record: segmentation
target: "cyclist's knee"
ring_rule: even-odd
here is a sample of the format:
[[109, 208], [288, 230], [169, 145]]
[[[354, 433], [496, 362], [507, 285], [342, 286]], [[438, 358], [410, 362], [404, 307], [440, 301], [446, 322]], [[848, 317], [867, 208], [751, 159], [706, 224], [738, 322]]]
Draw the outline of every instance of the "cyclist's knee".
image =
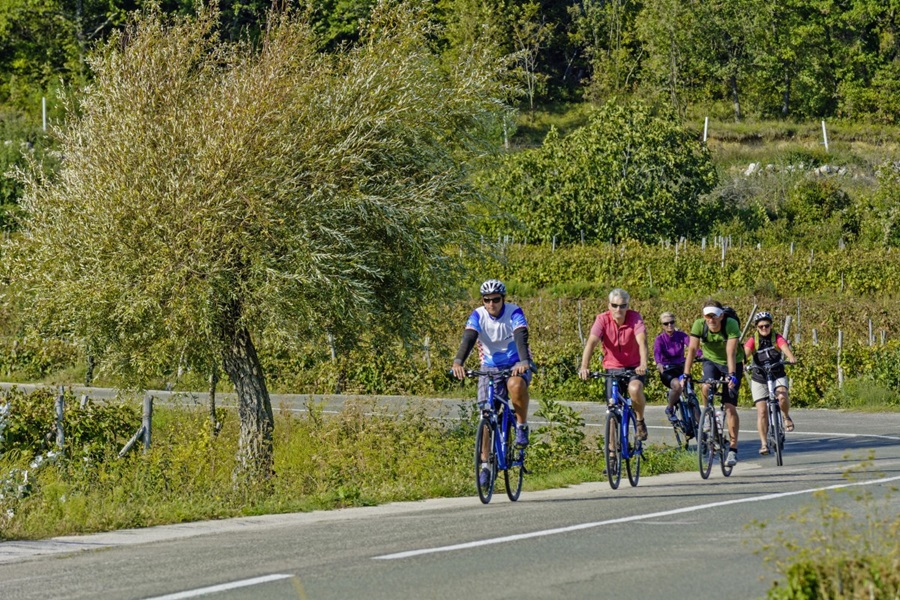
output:
[[517, 376], [515, 377], [511, 377], [507, 382], [507, 387], [510, 393], [514, 393], [518, 394], [524, 392], [522, 391], [527, 391], [527, 385], [522, 377]]

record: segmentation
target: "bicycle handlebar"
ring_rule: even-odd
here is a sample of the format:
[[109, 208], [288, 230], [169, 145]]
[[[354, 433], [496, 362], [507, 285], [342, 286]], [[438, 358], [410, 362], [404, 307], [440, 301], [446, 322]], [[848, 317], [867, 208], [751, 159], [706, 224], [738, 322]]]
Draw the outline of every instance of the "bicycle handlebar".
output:
[[759, 365], [752, 364], [748, 364], [746, 368], [749, 370], [760, 372], [767, 374], [774, 370], [778, 367], [785, 366], [793, 366], [797, 365], [799, 361], [793, 363], [789, 362], [785, 362], [784, 360], [779, 360], [779, 361], [771, 363]]
[[620, 378], [633, 377], [638, 375], [635, 370], [630, 369], [615, 373], [610, 373], [606, 371], [593, 371], [589, 373], [589, 378], [597, 379], [600, 378]]
[[[514, 368], [507, 368], [494, 371], [486, 371], [475, 369], [465, 369], [465, 376], [468, 378], [472, 378], [481, 376], [496, 377], [507, 379], [513, 376], [512, 372]], [[527, 370], [535, 374], [537, 373], [536, 367], [532, 364], [530, 364]], [[448, 371], [448, 375], [453, 376], [453, 370]]]
[[712, 378], [706, 378], [708, 379], [703, 379], [697, 382], [701, 384], [720, 385], [729, 385], [729, 378], [716, 379]]

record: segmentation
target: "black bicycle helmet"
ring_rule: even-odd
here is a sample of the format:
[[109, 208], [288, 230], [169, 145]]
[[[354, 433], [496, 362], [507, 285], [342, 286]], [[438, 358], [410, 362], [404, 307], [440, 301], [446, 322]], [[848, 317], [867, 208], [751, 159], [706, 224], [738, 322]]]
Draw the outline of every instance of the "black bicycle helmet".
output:
[[483, 283], [480, 288], [480, 294], [484, 296], [495, 293], [499, 293], [502, 297], [506, 295], [506, 287], [501, 281], [494, 279], [490, 279]]
[[758, 324], [761, 321], [767, 321], [771, 324], [773, 321], [773, 317], [771, 313], [766, 311], [760, 311], [755, 314], [753, 320], [754, 324]]

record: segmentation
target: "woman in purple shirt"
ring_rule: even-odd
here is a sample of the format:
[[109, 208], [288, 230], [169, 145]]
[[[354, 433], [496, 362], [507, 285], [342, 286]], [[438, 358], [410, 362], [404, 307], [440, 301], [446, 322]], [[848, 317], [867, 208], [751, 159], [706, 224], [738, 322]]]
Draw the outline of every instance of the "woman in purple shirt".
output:
[[674, 405], [678, 400], [682, 391], [682, 385], [678, 378], [683, 373], [685, 361], [685, 350], [689, 344], [689, 337], [686, 333], [675, 328], [675, 315], [670, 312], [664, 312], [661, 316], [663, 332], [656, 337], [654, 344], [654, 358], [663, 383], [669, 390], [668, 399], [668, 405], [665, 411], [670, 422], [677, 421]]

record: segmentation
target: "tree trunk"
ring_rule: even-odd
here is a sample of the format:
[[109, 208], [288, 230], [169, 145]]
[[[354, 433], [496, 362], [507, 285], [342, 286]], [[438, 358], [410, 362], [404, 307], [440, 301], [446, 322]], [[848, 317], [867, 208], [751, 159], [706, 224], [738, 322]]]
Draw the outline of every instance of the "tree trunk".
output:
[[217, 386], [219, 379], [219, 370], [218, 366], [214, 364], [211, 369], [209, 377], [209, 407], [211, 434], [214, 437], [218, 435], [220, 428], [220, 424], [217, 419], [216, 410], [216, 396]]
[[790, 96], [791, 78], [787, 67], [785, 67], [784, 79], [784, 83], [783, 102], [781, 111], [783, 119], [789, 115], [790, 109]]
[[730, 84], [732, 93], [735, 121], [738, 122], [742, 119], [741, 109], [739, 100], [739, 96], [736, 76], [733, 73], [730, 78]]
[[237, 327], [236, 319], [225, 326], [225, 341], [223, 353], [223, 365], [236, 390], [239, 404], [240, 432], [238, 457], [239, 467], [238, 479], [253, 482], [265, 481], [273, 475], [273, 435], [274, 421], [270, 398], [261, 365], [248, 330], [244, 327]]

